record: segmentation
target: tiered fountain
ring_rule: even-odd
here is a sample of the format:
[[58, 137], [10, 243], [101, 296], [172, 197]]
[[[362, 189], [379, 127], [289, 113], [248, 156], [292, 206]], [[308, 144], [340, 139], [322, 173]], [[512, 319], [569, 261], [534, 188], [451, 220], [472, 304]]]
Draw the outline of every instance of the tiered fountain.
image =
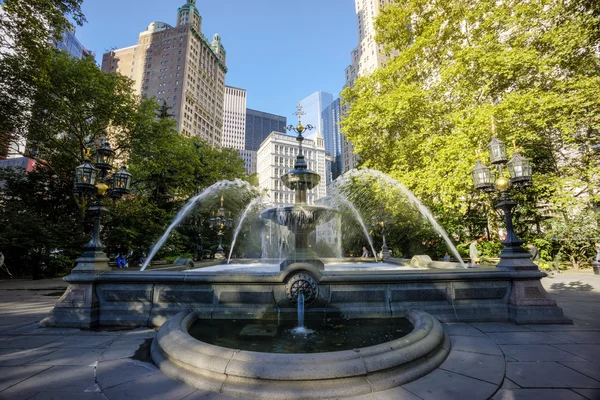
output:
[[280, 178], [285, 186], [295, 191], [295, 204], [290, 206], [270, 208], [261, 213], [261, 217], [275, 222], [286, 227], [295, 234], [295, 246], [293, 252], [279, 265], [282, 271], [292, 264], [299, 262], [310, 263], [320, 270], [324, 270], [324, 264], [309, 247], [309, 235], [315, 230], [317, 225], [327, 222], [339, 213], [335, 210], [320, 206], [307, 206], [307, 191], [311, 190], [319, 184], [320, 176], [316, 173], [309, 170], [303, 152], [302, 143], [304, 139], [303, 133], [314, 128], [310, 125], [303, 126], [301, 122], [302, 109], [300, 105], [296, 113], [298, 117], [298, 123], [295, 127], [291, 125], [286, 129], [296, 131], [299, 145], [299, 151], [295, 161], [294, 168]]
[[[548, 297], [539, 280], [546, 275], [534, 269], [500, 268], [482, 265], [469, 269], [458, 263], [435, 262], [421, 256], [412, 260], [388, 259], [386, 263], [359, 263], [319, 258], [310, 250], [308, 238], [317, 225], [336, 216], [337, 210], [306, 204], [306, 193], [319, 183], [319, 175], [309, 170], [300, 149], [293, 169], [281, 178], [284, 184], [295, 191], [296, 205], [263, 210], [261, 216], [291, 230], [295, 235], [295, 250], [284, 260], [276, 263], [232, 264], [186, 271], [75, 271], [66, 278], [70, 285], [50, 316], [43, 321], [43, 326], [84, 327], [120, 325], [160, 327], [152, 346], [152, 359], [166, 374], [199, 388], [245, 398], [287, 399], [292, 398], [334, 398], [375, 392], [406, 383], [430, 372], [441, 364], [450, 350], [448, 338], [438, 320], [447, 321], [511, 321], [521, 323], [569, 323], [554, 301]], [[317, 347], [328, 339], [309, 341], [315, 336], [290, 334], [298, 317], [298, 302], [306, 312], [306, 325], [318, 335], [330, 333], [348, 326], [357, 327], [341, 340], [329, 341], [330, 347]], [[161, 239], [162, 243], [196, 202], [230, 184], [218, 183], [192, 199]], [[436, 224], [431, 215], [403, 186], [396, 182], [427, 219]], [[306, 128], [299, 121], [295, 129], [301, 147]], [[390, 184], [396, 181], [383, 175]], [[374, 319], [384, 323], [378, 326]]]

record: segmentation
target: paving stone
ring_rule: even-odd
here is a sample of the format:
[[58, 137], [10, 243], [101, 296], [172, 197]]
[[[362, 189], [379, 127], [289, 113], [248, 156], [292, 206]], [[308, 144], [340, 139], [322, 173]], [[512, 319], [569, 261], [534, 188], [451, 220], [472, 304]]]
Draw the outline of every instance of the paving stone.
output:
[[470, 325], [465, 323], [447, 323], [443, 325], [444, 330], [451, 336], [475, 336], [482, 337], [487, 335]]
[[600, 389], [571, 389], [575, 392], [581, 395], [585, 398], [589, 400], [596, 400], [600, 399]]
[[156, 335], [156, 330], [144, 328], [140, 328], [125, 332], [121, 335], [120, 339], [126, 340], [135, 339], [153, 339]]
[[552, 332], [551, 335], [557, 337], [567, 340], [573, 343], [582, 344], [600, 344], [600, 332], [595, 331], [583, 332], [578, 331], [576, 332], [564, 332]]
[[51, 335], [66, 336], [80, 334], [82, 331], [76, 328], [40, 328], [39, 323], [35, 323], [19, 328], [8, 331], [1, 333], [4, 335]]
[[29, 398], [29, 400], [107, 400], [105, 396], [101, 393], [71, 393], [51, 391], [43, 391], [34, 396]]
[[498, 386], [489, 383], [450, 372], [438, 369], [417, 380], [402, 386], [405, 389], [424, 400], [450, 400], [454, 399], [461, 400], [465, 400], [467, 392], [470, 399], [488, 399], [496, 390]]
[[30, 362], [29, 365], [44, 365], [81, 366], [89, 366], [98, 360], [103, 351], [102, 349], [90, 349], [68, 348], [61, 348], [51, 353], [38, 358]]
[[500, 389], [492, 398], [492, 400], [585, 400], [585, 398], [570, 390], [566, 389]]
[[147, 377], [140, 378], [130, 382], [124, 383], [103, 391], [107, 398], [111, 400], [132, 399], [157, 400], [162, 400], [166, 399], [173, 400], [177, 400], [182, 399], [196, 391], [196, 388], [185, 385], [168, 377], [163, 374], [155, 374]]
[[600, 360], [600, 345], [588, 344], [558, 344], [553, 346], [565, 351], [569, 352], [589, 361], [595, 361]]
[[68, 366], [54, 366], [49, 368], [45, 366], [30, 366], [37, 368], [47, 368], [35, 376], [21, 382], [10, 389], [16, 392], [49, 391], [79, 393], [90, 392], [94, 392], [95, 385], [94, 374], [94, 367]]
[[40, 390], [26, 391], [16, 391], [10, 388], [0, 392], [0, 400], [27, 400], [34, 396], [40, 392]]
[[87, 348], [89, 349], [98, 347], [103, 345], [107, 345], [115, 339], [113, 337], [101, 336], [82, 336], [76, 335], [74, 336], [68, 336], [52, 343], [53, 348], [55, 346], [63, 348]]
[[549, 345], [499, 345], [505, 355], [510, 357], [517, 361], [586, 361], [585, 359], [565, 351]]
[[106, 389], [131, 381], [154, 374], [159, 372], [158, 368], [152, 364], [129, 359], [120, 360], [101, 362], [98, 364], [96, 374], [97, 378], [97, 382], [101, 389]]
[[420, 397], [413, 394], [407, 390], [401, 387], [392, 388], [382, 391], [372, 393], [373, 398], [377, 400], [420, 400]]
[[547, 324], [531, 325], [521, 325], [533, 331], [546, 332], [550, 332], [587, 331], [594, 331], [599, 332], [600, 330], [595, 326], [585, 322], [581, 322], [577, 323], [574, 320], [574, 324], [553, 324], [545, 325]]
[[541, 332], [504, 332], [502, 333], [496, 333], [490, 334], [487, 336], [499, 338], [503, 342], [497, 344], [568, 344], [572, 342], [556, 336]]
[[471, 323], [472, 326], [481, 331], [486, 333], [495, 332], [525, 332], [532, 330], [522, 325], [518, 325], [510, 323], [492, 322], [487, 323]]
[[501, 386], [500, 389], [517, 389], [521, 387], [509, 379], [505, 377]]
[[504, 344], [511, 344], [512, 342], [501, 335], [501, 333], [487, 333], [488, 338], [492, 340], [495, 344], [499, 345]]
[[12, 338], [0, 341], [0, 348], [17, 349], [29, 349], [41, 347], [60, 340], [60, 337], [56, 336], [42, 336], [27, 335], [23, 336], [13, 337]]
[[584, 361], [582, 362], [560, 362], [560, 364], [564, 365], [583, 374], [599, 381], [600, 381], [600, 364], [598, 363]]
[[456, 336], [451, 336], [450, 339], [451, 339], [452, 349], [477, 353], [495, 355], [502, 355], [500, 348], [490, 339], [486, 337], [478, 337]]
[[515, 362], [506, 364], [506, 376], [519, 385], [524, 388], [600, 388], [600, 382], [597, 381], [555, 362]]
[[0, 349], [0, 366], [11, 366], [22, 365], [58, 350], [55, 348], [49, 348], [41, 347], [43, 348], [25, 349]]
[[439, 368], [449, 371], [454, 372], [473, 378], [479, 379], [499, 386], [504, 377], [505, 369], [504, 357], [500, 356], [467, 352], [453, 349], [450, 353], [448, 357]]
[[11, 367], [0, 367], [0, 391], [4, 390], [25, 380], [32, 376], [39, 374], [43, 371], [50, 368], [46, 366], [13, 366]]
[[[203, 391], [204, 390], [198, 390], [183, 398], [183, 400], [239, 400], [239, 398], [235, 398], [224, 395], [219, 393]], [[356, 396], [356, 398], [352, 398], [352, 400], [364, 400]], [[369, 395], [369, 400], [376, 399], [370, 395]]]
[[105, 361], [116, 360], [124, 358], [129, 358], [133, 356], [140, 346], [144, 343], [144, 339], [136, 339], [134, 340], [130, 340], [116, 341], [110, 344], [110, 346], [106, 347], [103, 352], [98, 361]]

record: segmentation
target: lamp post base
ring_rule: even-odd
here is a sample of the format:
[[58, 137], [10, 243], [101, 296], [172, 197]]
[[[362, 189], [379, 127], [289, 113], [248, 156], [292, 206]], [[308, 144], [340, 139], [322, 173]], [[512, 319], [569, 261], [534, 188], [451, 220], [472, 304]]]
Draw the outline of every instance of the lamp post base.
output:
[[515, 243], [506, 243], [504, 248], [499, 255], [500, 261], [497, 265], [498, 268], [517, 271], [537, 271], [538, 267], [531, 259], [531, 254], [521, 246], [522, 242], [519, 241]]

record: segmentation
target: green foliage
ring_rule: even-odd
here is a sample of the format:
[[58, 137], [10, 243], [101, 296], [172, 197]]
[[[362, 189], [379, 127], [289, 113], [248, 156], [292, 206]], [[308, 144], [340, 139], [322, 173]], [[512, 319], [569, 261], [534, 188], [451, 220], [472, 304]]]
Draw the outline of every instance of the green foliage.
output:
[[[0, 169], [0, 179], [3, 183], [0, 193], [0, 247], [6, 258], [5, 262], [15, 276], [38, 275], [39, 260], [49, 260], [52, 251], [59, 250], [67, 254], [72, 254], [73, 250], [80, 250], [86, 239], [83, 231], [78, 223], [78, 211], [73, 205], [72, 186], [63, 184], [49, 171], [42, 167], [25, 175], [24, 170]], [[52, 273], [64, 272], [65, 265], [54, 263], [50, 265], [46, 262]]]
[[52, 52], [48, 42], [60, 40], [64, 32], [72, 27], [69, 18], [80, 26], [85, 20], [80, 7], [83, 0], [5, 0], [0, 5], [2, 12], [0, 16], [0, 89], [2, 93], [0, 97], [0, 157], [5, 150], [2, 146], [11, 139], [25, 136], [32, 100], [39, 84], [51, 76], [47, 68]]
[[[83, 159], [88, 148], [94, 152], [101, 142], [100, 137], [106, 137], [116, 151], [116, 167], [126, 162], [134, 178], [131, 194], [119, 201], [104, 200], [104, 205], [109, 211], [103, 222], [102, 239], [109, 253], [137, 250], [137, 254], [149, 248], [166, 228], [178, 210], [188, 198], [222, 179], [246, 178], [243, 162], [233, 150], [211, 148], [198, 138], [188, 138], [176, 132], [174, 121], [153, 99], [139, 98], [133, 94], [130, 80], [120, 75], [102, 73], [92, 59], [78, 60], [56, 50], [49, 50], [45, 66], [48, 76], [37, 81], [31, 104], [19, 112], [29, 112], [28, 135], [30, 151], [27, 155], [37, 161], [37, 169], [27, 174], [1, 170], [0, 181], [7, 181], [0, 191], [0, 247], [6, 256], [9, 267], [15, 268], [18, 275], [37, 275], [41, 259], [47, 264], [46, 273], [60, 275], [69, 270], [89, 235], [91, 222], [85, 212], [91, 198], [73, 194], [73, 170]], [[194, 252], [199, 232], [206, 229], [202, 225], [208, 218], [207, 210], [195, 228], [173, 233], [161, 254], [174, 256]]]
[[[598, 150], [593, 147], [600, 142], [600, 60], [598, 56], [600, 14], [597, 6], [589, 2], [508, 1], [498, 2], [491, 0], [469, 1], [448, 0], [432, 3], [425, 0], [395, 1], [383, 10], [376, 22], [377, 40], [385, 46], [385, 53], [397, 55], [383, 68], [356, 80], [354, 87], [345, 89], [342, 96], [351, 109], [343, 122], [343, 131], [361, 156], [364, 165], [383, 171], [400, 180], [430, 207], [447, 230], [463, 237], [481, 236], [486, 225], [494, 238], [499, 218], [489, 199], [474, 190], [469, 174], [477, 158], [487, 160], [485, 147], [491, 138], [490, 120], [495, 117], [498, 137], [509, 144], [514, 140], [522, 149], [521, 153], [533, 162], [534, 187], [515, 195], [517, 232], [529, 238], [538, 237], [553, 224], [565, 225], [561, 237], [573, 237], [574, 223], [569, 223], [573, 211], [589, 213], [600, 199], [600, 170]], [[553, 210], [555, 222], [546, 220], [542, 211]], [[487, 224], [469, 218], [475, 215], [487, 216]], [[595, 237], [589, 223], [584, 238]], [[576, 248], [563, 246], [572, 255]]]

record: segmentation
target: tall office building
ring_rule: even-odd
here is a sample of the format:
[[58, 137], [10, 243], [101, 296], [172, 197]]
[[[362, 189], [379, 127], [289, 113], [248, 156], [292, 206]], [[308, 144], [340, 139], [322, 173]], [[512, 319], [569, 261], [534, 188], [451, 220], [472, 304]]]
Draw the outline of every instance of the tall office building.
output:
[[82, 45], [75, 35], [75, 30], [76, 29], [72, 28], [65, 31], [62, 36], [62, 40], [56, 43], [55, 46], [58, 50], [63, 50], [75, 58], [83, 58], [89, 56], [91, 56], [95, 53], [87, 49]]
[[319, 133], [324, 137], [325, 148], [329, 155], [328, 160], [332, 163], [327, 168], [331, 171], [325, 177], [327, 185], [343, 172], [342, 159], [342, 141], [339, 124], [340, 120], [340, 99], [333, 100], [333, 95], [325, 92], [317, 91], [299, 102], [305, 115], [302, 115], [302, 122], [306, 125], [310, 124], [316, 128], [308, 133], [311, 138], [315, 133]]
[[245, 150], [259, 151], [258, 150], [264, 140], [273, 132], [281, 132], [287, 124], [287, 121], [286, 117], [250, 109], [246, 109], [246, 115]]
[[248, 150], [242, 149], [244, 150], [238, 150], [239, 153], [244, 162], [244, 166], [248, 175], [251, 175], [257, 172], [257, 152], [252, 150]]
[[323, 135], [325, 143], [325, 148], [332, 158], [331, 171], [331, 178], [335, 179], [344, 172], [343, 163], [343, 151], [342, 147], [343, 143], [343, 136], [340, 127], [341, 116], [340, 99], [338, 98], [326, 107], [322, 113], [323, 127]]
[[[295, 200], [295, 192], [284, 186], [280, 178], [293, 168], [299, 150], [299, 146], [295, 136], [277, 132], [272, 132], [262, 143], [257, 153], [257, 170], [260, 187], [267, 190], [272, 202], [278, 204], [293, 204]], [[312, 204], [326, 195], [326, 185], [324, 177], [326, 176], [326, 154], [323, 137], [317, 134], [315, 140], [305, 139], [302, 144], [303, 152], [309, 169], [321, 175], [321, 181], [317, 186], [307, 192], [307, 203]]]
[[312, 137], [317, 132], [323, 133], [325, 129], [323, 118], [323, 113], [327, 106], [329, 106], [333, 101], [333, 95], [322, 91], [317, 91], [307, 97], [299, 102], [304, 113], [302, 116], [302, 121], [305, 126], [309, 124], [315, 127], [313, 131], [306, 133]]
[[[355, 6], [357, 19], [358, 35], [358, 40], [359, 44], [351, 53], [351, 63], [345, 70], [345, 83], [344, 87], [353, 87], [356, 78], [367, 75], [377, 69], [386, 65], [388, 58], [383, 52], [383, 46], [375, 42], [375, 37], [376, 33], [374, 25], [374, 19], [379, 14], [381, 7], [392, 3], [394, 0], [355, 0]], [[342, 152], [343, 166], [344, 172], [357, 166], [358, 160], [357, 156], [351, 143], [343, 136], [342, 141]], [[342, 115], [348, 111], [347, 106], [342, 107]], [[395, 52], [390, 56], [396, 56]]]
[[134, 80], [134, 89], [137, 94], [149, 97], [155, 96], [159, 102], [165, 101], [172, 110], [178, 131], [187, 136], [198, 135], [213, 146], [220, 146], [223, 129], [223, 111], [225, 87], [226, 61], [226, 54], [219, 35], [215, 34], [211, 42], [202, 34], [201, 27], [202, 18], [195, 4], [197, 0], [187, 0], [187, 3], [177, 10], [177, 23], [175, 27], [162, 22], [153, 22], [140, 34], [136, 45], [108, 52], [103, 55], [102, 70], [106, 72], [118, 72]]
[[245, 145], [246, 113], [246, 90], [226, 85], [223, 112], [224, 112], [223, 125], [223, 131], [221, 143], [222, 146], [239, 150], [243, 150]]

